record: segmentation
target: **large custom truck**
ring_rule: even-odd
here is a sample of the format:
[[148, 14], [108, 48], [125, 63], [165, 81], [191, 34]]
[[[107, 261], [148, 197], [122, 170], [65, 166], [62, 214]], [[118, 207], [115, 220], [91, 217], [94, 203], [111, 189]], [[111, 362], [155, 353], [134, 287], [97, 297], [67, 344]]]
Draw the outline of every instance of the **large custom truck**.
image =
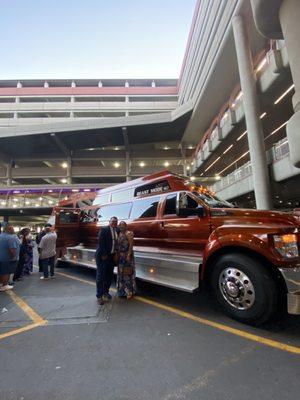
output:
[[205, 283], [209, 283], [216, 299], [226, 313], [239, 321], [258, 325], [271, 318], [283, 302], [287, 302], [287, 311], [292, 314], [300, 314], [300, 260], [299, 256], [300, 222], [296, 215], [284, 212], [234, 208], [232, 204], [221, 200], [208, 190], [186, 178], [165, 171], [100, 190], [96, 195], [83, 197], [79, 193], [54, 209], [52, 217], [58, 234], [58, 245], [63, 251], [62, 261], [72, 264], [78, 264], [96, 269], [95, 255], [100, 227], [107, 225], [110, 217], [115, 216], [127, 222], [129, 229], [134, 232], [134, 244], [136, 271], [137, 278], [157, 284], [189, 292], [196, 292]]

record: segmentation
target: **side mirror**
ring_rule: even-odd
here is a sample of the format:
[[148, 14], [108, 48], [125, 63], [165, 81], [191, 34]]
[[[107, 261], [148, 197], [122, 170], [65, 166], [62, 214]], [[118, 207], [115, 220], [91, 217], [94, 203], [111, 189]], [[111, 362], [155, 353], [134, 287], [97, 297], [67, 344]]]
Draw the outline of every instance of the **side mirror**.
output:
[[186, 217], [194, 215], [196, 215], [200, 217], [203, 217], [204, 215], [204, 208], [201, 206], [196, 207], [198, 208], [179, 208], [178, 211], [177, 215], [180, 217]]

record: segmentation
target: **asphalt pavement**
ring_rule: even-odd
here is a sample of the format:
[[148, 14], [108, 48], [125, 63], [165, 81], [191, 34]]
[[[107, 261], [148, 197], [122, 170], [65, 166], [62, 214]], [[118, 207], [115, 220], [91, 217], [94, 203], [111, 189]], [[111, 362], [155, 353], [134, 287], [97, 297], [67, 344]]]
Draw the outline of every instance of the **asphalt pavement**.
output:
[[300, 389], [300, 316], [286, 316], [262, 328], [254, 328], [235, 322], [223, 315], [206, 292], [192, 295], [152, 285], [141, 284], [139, 296], [133, 300], [118, 299], [112, 291], [113, 300], [102, 307], [97, 305], [95, 295], [95, 271], [77, 267], [73, 268], [58, 268], [55, 280], [41, 281], [36, 268], [32, 276], [17, 284], [12, 294], [0, 293], [0, 400], [7, 400], [72, 400], [128, 400], [162, 400], [269, 399], [278, 400], [299, 398]]

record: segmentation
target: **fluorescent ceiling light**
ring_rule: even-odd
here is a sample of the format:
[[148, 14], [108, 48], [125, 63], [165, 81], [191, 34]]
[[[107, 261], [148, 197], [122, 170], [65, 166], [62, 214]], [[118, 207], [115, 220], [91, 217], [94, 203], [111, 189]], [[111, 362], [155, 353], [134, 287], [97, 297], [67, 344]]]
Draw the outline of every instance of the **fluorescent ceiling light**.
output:
[[238, 141], [247, 134], [247, 130], [241, 134], [237, 139], [237, 141]]
[[283, 124], [278, 127], [268, 135], [265, 139], [266, 140], [271, 136], [277, 132], [281, 129], [286, 125], [287, 125], [288, 121], [285, 121]]
[[239, 157], [239, 158], [235, 160], [229, 165], [217, 174], [220, 175], [229, 168], [241, 159], [246, 156], [249, 152], [248, 150], [247, 152], [246, 152]]
[[292, 85], [279, 97], [275, 100], [274, 105], [278, 104], [292, 89], [294, 89], [295, 84], [294, 86], [294, 84]]
[[220, 156], [211, 164], [210, 165], [210, 166], [206, 168], [204, 172], [206, 172], [219, 160], [220, 160], [221, 157]]
[[243, 93], [244, 92], [240, 91], [236, 98], [236, 100], [240, 100], [243, 95]]
[[259, 64], [256, 70], [256, 72], [259, 72], [264, 67], [267, 62], [266, 56]]
[[226, 154], [233, 146], [233, 144], [231, 144], [224, 152], [223, 154]]

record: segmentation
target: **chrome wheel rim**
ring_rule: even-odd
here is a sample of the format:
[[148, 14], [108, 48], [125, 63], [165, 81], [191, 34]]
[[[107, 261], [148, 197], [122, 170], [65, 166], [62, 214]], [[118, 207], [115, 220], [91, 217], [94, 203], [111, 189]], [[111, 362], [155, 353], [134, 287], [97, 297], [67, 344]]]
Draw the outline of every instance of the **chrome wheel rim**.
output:
[[227, 267], [221, 273], [219, 277], [219, 288], [223, 297], [229, 305], [238, 310], [246, 310], [251, 308], [254, 303], [255, 299], [255, 293], [253, 285], [251, 281], [247, 275], [243, 272], [237, 268]]

